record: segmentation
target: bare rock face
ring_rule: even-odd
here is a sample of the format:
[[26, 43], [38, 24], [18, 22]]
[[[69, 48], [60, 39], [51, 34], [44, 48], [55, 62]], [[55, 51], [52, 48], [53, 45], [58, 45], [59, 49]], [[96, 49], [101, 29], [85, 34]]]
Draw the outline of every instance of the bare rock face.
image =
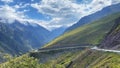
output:
[[115, 20], [115, 23], [113, 27], [109, 33], [108, 33], [103, 41], [100, 45], [99, 47], [101, 48], [110, 49], [120, 49], [120, 16], [119, 18]]

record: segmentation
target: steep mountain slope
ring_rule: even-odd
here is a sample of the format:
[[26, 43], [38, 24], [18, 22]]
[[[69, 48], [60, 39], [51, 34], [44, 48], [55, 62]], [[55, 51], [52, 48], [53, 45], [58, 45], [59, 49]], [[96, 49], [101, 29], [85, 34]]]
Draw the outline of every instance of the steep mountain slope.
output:
[[108, 33], [103, 41], [99, 47], [101, 48], [112, 49], [120, 49], [120, 16], [118, 19], [117, 18], [113, 27], [109, 33]]
[[103, 17], [116, 12], [119, 12], [120, 11], [119, 7], [120, 9], [120, 3], [118, 4], [113, 5], [103, 8], [102, 10], [92, 14], [84, 17], [80, 19], [77, 23], [67, 29], [66, 32], [69, 31], [70, 31], [81, 26], [85, 24], [90, 23], [94, 21], [98, 20]]
[[2, 23], [0, 23], [0, 44], [1, 46], [0, 47], [1, 51], [6, 52], [12, 54], [18, 54], [20, 52], [26, 52], [26, 51], [31, 49], [31, 48], [27, 46], [23, 46], [22, 43], [18, 42], [14, 39], [12, 37], [14, 31], [8, 27], [6, 27], [8, 26]]
[[120, 55], [118, 54], [106, 52], [103, 52], [91, 50], [85, 50], [87, 51], [83, 51], [76, 59], [72, 60], [70, 64], [67, 68], [80, 68], [78, 67], [83, 68], [119, 68], [120, 66], [119, 62], [120, 63], [119, 57], [120, 59]]
[[[100, 51], [92, 50], [89, 48], [80, 49], [82, 48], [78, 48], [74, 49], [71, 49], [57, 50], [42, 52], [34, 52], [30, 53], [30, 56], [26, 55], [21, 56], [14, 59], [12, 59], [7, 62], [0, 64], [0, 67], [3, 68], [7, 68], [12, 67], [16, 68], [23, 67], [30, 68], [28, 67], [39, 68], [119, 68], [120, 66], [120, 59], [119, 61], [120, 57], [120, 54], [109, 52], [104, 52]], [[98, 27], [102, 27], [101, 28], [100, 29], [102, 30], [106, 28], [102, 28], [104, 27], [106, 26], [108, 29], [107, 28], [107, 33], [108, 35], [112, 33], [114, 31], [115, 31], [115, 34], [119, 33], [118, 29], [119, 23], [116, 22], [119, 22], [120, 17], [120, 13], [115, 13], [117, 14], [113, 14], [109, 16], [105, 17], [102, 19], [98, 21], [91, 23], [92, 24], [87, 24], [87, 27], [85, 24], [84, 26], [85, 28], [84, 29], [87, 28], [88, 28], [89, 30], [91, 26], [92, 29], [92, 27], [97, 29]], [[41, 62], [45, 60], [47, 60], [49, 61]], [[109, 31], [111, 28], [112, 30], [109, 33]], [[79, 27], [82, 28], [82, 29], [84, 28], [83, 27]], [[88, 32], [89, 35], [89, 33], [87, 30], [86, 33]], [[99, 32], [100, 34], [102, 33], [100, 32]], [[89, 25], [89, 27], [89, 28], [88, 27], [88, 25]], [[97, 39], [99, 36], [98, 34], [98, 36]], [[34, 59], [37, 58], [39, 59]], [[112, 27], [113, 25], [113, 29]], [[99, 23], [96, 23], [97, 22]], [[33, 57], [30, 57], [31, 56]]]
[[51, 31], [48, 37], [48, 40], [46, 41], [51, 41], [55, 38], [59, 36], [64, 33], [64, 32], [67, 27], [61, 27], [57, 28]]
[[42, 45], [47, 42], [46, 39], [48, 39], [48, 36], [50, 33], [51, 32], [37, 24], [30, 25], [32, 24], [28, 23], [27, 23], [24, 25], [16, 21], [15, 23], [9, 25], [13, 30], [14, 28], [15, 35], [18, 34], [19, 34], [19, 36], [15, 36], [16, 38], [16, 40], [22, 37], [22, 40], [24, 40], [26, 45], [31, 45], [33, 49], [34, 48], [38, 48]]
[[33, 26], [28, 23], [26, 25], [22, 24], [18, 21], [15, 21], [15, 22], [11, 24], [0, 22], [0, 51], [1, 51], [12, 54], [18, 54], [26, 52], [32, 49], [33, 48], [37, 48], [44, 44], [46, 41], [44, 40], [46, 40], [48, 35], [50, 32], [44, 28], [38, 25], [34, 26]]
[[115, 21], [119, 16], [120, 18], [120, 13], [115, 13], [113, 14], [112, 14], [102, 18], [101, 19], [88, 24], [85, 24], [85, 25], [78, 28], [69, 32], [67, 32], [61, 36], [57, 38], [51, 42], [46, 45], [45, 47], [51, 46], [66, 45], [66, 44], [68, 45], [75, 44], [79, 45], [80, 44], [91, 44], [96, 45], [94, 44], [99, 44], [107, 33], [109, 32], [113, 25]]
[[[11, 67], [18, 68], [20, 67], [24, 68], [22, 67], [28, 68], [32, 67], [33, 68], [119, 68], [120, 66], [120, 59], [119, 61], [120, 55], [118, 54], [106, 52], [103, 52], [91, 50], [87, 49], [82, 51], [81, 52], [79, 48], [78, 50], [70, 50], [66, 52], [63, 52], [63, 54], [57, 54], [58, 53], [61, 51], [57, 51], [47, 52], [45, 53], [41, 52], [42, 56], [41, 57], [45, 56], [49, 58], [49, 56], [53, 56], [51, 60], [48, 61], [43, 63], [43, 62], [40, 61], [34, 57], [34, 58], [27, 55], [25, 55], [18, 57], [14, 59], [12, 59], [7, 62], [0, 64], [0, 68], [13, 68]], [[36, 56], [40, 56], [41, 55], [37, 55], [37, 54], [41, 54], [39, 53], [36, 54]], [[53, 57], [56, 56], [57, 56], [57, 58]], [[56, 52], [56, 55], [53, 54], [55, 54]]]

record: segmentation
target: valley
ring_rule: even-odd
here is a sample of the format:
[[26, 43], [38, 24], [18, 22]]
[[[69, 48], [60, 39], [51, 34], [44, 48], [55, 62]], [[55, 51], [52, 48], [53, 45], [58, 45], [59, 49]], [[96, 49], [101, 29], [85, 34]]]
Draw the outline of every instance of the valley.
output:
[[[120, 68], [120, 8], [120, 3], [116, 4], [115, 4], [105, 7], [101, 10], [95, 13], [83, 17], [77, 22], [71, 26], [67, 27], [64, 26], [62, 27], [55, 26], [59, 28], [57, 28], [53, 30], [49, 30], [35, 23], [27, 22], [23, 23], [17, 20], [16, 20], [12, 23], [6, 23], [0, 19], [0, 68]], [[60, 19], [55, 19], [58, 20]]]

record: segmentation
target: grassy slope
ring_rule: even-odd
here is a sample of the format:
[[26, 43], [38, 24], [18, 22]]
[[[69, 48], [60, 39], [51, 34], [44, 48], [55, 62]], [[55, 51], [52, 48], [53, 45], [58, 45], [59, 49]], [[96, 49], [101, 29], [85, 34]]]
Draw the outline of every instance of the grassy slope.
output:
[[[60, 50], [58, 51], [56, 50], [56, 51], [50, 51], [50, 52], [47, 52], [45, 53], [44, 54], [43, 53], [41, 54], [39, 53], [39, 57], [36, 56], [37, 58], [40, 59], [40, 62], [41, 62], [41, 60], [42, 60], [46, 58], [43, 58], [40, 56], [47, 55], [47, 58], [50, 58], [50, 60], [47, 60], [46, 62], [43, 62], [44, 63], [44, 65], [47, 65], [48, 66], [48, 68], [57, 68], [58, 67], [59, 68], [60, 67], [60, 68], [64, 68], [69, 65], [68, 64], [71, 62], [71, 60], [73, 60], [74, 58], [76, 58], [77, 55], [79, 55], [81, 53], [82, 50], [81, 49], [78, 49], [76, 50], [74, 49], [74, 50], [64, 51], [62, 50], [62, 51]], [[54, 52], [56, 55], [54, 55]], [[56, 58], [55, 56], [57, 56]], [[51, 59], [50, 57], [52, 57]], [[61, 54], [60, 53], [61, 53]], [[34, 55], [35, 55], [35, 54]], [[37, 55], [37, 54], [36, 54]], [[39, 57], [40, 57], [40, 58]]]
[[[53, 60], [51, 60], [43, 64], [44, 63], [38, 63], [38, 60], [33, 58], [26, 55], [24, 55], [20, 57], [14, 59], [8, 60], [9, 61], [1, 64], [0, 63], [0, 68], [67, 68], [65, 67], [69, 68], [119, 68], [120, 66], [120, 61], [119, 57], [120, 59], [120, 54], [111, 53], [107, 52], [101, 52], [87, 49], [87, 50], [75, 52], [66, 53], [62, 55], [61, 55], [57, 58]], [[68, 67], [67, 66], [70, 64], [70, 66]]]
[[[70, 68], [119, 68], [120, 66], [119, 62], [120, 64], [120, 58], [119, 60], [120, 56], [120, 55], [115, 53], [106, 52], [102, 52], [86, 49], [86, 50], [77, 52], [75, 53], [70, 53], [64, 54], [60, 56], [56, 59], [50, 61], [44, 64], [45, 65], [50, 66], [47, 68], [58, 68], [56, 67], [61, 68], [67, 68], [65, 67]], [[70, 63], [70, 67], [69, 65]]]
[[6, 57], [9, 57], [7, 62], [0, 64], [0, 68], [43, 68], [39, 66], [41, 65], [38, 63], [38, 60], [32, 57], [26, 56], [28, 55], [24, 55], [16, 58], [11, 58], [8, 56]]
[[114, 23], [114, 20], [120, 16], [120, 13], [115, 13], [117, 14], [113, 14], [103, 18], [97, 21], [84, 25], [76, 29], [66, 33], [61, 36], [57, 38], [51, 42], [45, 45], [45, 47], [49, 46], [53, 45], [51, 46], [56, 45], [71, 44], [99, 44], [100, 41], [101, 43], [101, 41], [107, 32], [110, 30]]
[[78, 67], [85, 68], [119, 68], [120, 66], [119, 62], [120, 64], [120, 58], [119, 60], [120, 56], [119, 54], [118, 54], [106, 52], [92, 51], [88, 51], [90, 50], [87, 51], [82, 54], [76, 59], [73, 61], [73, 65], [72, 63], [71, 66], [68, 68], [80, 68]]
[[81, 53], [81, 51], [77, 51], [79, 52], [71, 52], [65, 53], [61, 55], [60, 55], [56, 58], [50, 60], [44, 63], [40, 63], [42, 67], [43, 65], [43, 68], [66, 68], [66, 66], [70, 63], [72, 59], [76, 57], [77, 55]]
[[51, 60], [43, 64], [44, 63], [38, 63], [38, 60], [32, 57], [29, 57], [27, 54], [19, 57], [15, 58], [12, 59], [12, 58], [7, 61], [7, 62], [0, 64], [0, 68], [64, 68], [70, 63], [73, 58], [74, 58], [79, 54], [80, 54], [81, 51], [77, 51], [79, 52], [72, 52], [66, 53], [62, 55], [61, 55], [57, 58], [56, 58], [53, 60]]

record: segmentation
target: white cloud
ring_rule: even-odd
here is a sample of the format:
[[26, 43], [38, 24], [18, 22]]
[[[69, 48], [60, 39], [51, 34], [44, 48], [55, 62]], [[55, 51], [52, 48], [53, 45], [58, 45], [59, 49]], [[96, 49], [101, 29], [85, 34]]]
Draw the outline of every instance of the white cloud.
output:
[[25, 10], [21, 12], [20, 11], [16, 11], [18, 10], [20, 6], [17, 5], [17, 7], [14, 6], [12, 7], [8, 5], [3, 5], [5, 6], [0, 6], [0, 22], [5, 23], [12, 23], [16, 20], [20, 21], [20, 23], [27, 24], [25, 23], [30, 22], [32, 25], [32, 23], [36, 23], [41, 25], [46, 28], [49, 28], [45, 26], [49, 26], [48, 25], [46, 22], [48, 21], [44, 21], [32, 19], [29, 18], [23, 13], [29, 10]]
[[13, 6], [13, 7], [17, 9], [22, 8], [26, 8], [26, 7], [31, 5], [29, 3], [23, 4], [22, 2], [19, 4], [17, 4]]
[[[31, 3], [33, 4], [25, 3], [25, 4], [21, 2], [20, 4], [12, 6], [12, 7], [8, 5], [6, 5], [0, 6], [0, 18], [6, 19], [9, 23], [11, 23], [15, 20], [18, 20], [24, 23], [26, 22], [24, 21], [26, 21], [39, 24], [48, 29], [52, 29], [63, 26], [70, 26], [75, 23], [82, 17], [93, 13], [102, 9], [103, 7], [108, 6], [112, 4], [120, 3], [120, 0], [93, 0], [89, 3], [88, 4], [88, 0], [82, 0], [86, 2], [84, 3], [85, 2], [81, 3], [77, 3], [76, 0], [43, 0], [38, 3]], [[16, 11], [19, 9], [29, 7], [27, 6], [31, 6], [36, 9], [37, 9], [38, 12], [49, 16], [51, 18], [52, 18], [50, 21], [40, 20], [31, 19], [24, 14], [24, 13], [30, 11], [27, 9], [26, 11], [26, 9], [22, 11]], [[14, 1], [12, 0], [0, 0], [3, 1], [6, 3], [9, 3]]]
[[38, 25], [38, 23], [44, 27], [46, 26], [42, 23], [44, 22], [45, 23], [44, 21], [31, 19], [27, 17], [24, 13], [25, 12], [29, 11], [27, 10], [21, 11], [21, 12], [16, 10], [19, 10], [17, 8], [13, 6], [14, 7], [7, 6], [9, 5], [3, 5], [5, 6], [0, 6], [0, 22], [5, 23], [10, 23], [8, 24], [14, 23], [15, 20], [20, 21], [20, 23], [25, 24], [28, 22], [30, 22], [34, 27], [33, 23], [37, 23]]
[[33, 2], [35, 0], [30, 0]]
[[1, 0], [2, 2], [9, 3], [13, 2], [13, 0]]
[[112, 3], [115, 4], [120, 3], [120, 0], [112, 0]]
[[23, 13], [24, 12], [17, 12], [17, 10], [12, 7], [11, 7], [7, 5], [3, 5], [5, 6], [0, 6], [0, 18], [4, 19], [8, 22], [11, 23], [15, 20], [20, 20], [24, 18], [25, 17]]
[[46, 14], [52, 17], [51, 21], [49, 23], [50, 26], [62, 25], [66, 26], [65, 25], [67, 26], [77, 22], [80, 18], [87, 15], [95, 12], [100, 10], [104, 7], [111, 5], [112, 1], [110, 0], [94, 0], [88, 4], [89, 3], [85, 4], [84, 3], [82, 4], [75, 3], [77, 2], [74, 0], [43, 0], [39, 3], [37, 3], [31, 4], [32, 7], [38, 10], [39, 13]]

